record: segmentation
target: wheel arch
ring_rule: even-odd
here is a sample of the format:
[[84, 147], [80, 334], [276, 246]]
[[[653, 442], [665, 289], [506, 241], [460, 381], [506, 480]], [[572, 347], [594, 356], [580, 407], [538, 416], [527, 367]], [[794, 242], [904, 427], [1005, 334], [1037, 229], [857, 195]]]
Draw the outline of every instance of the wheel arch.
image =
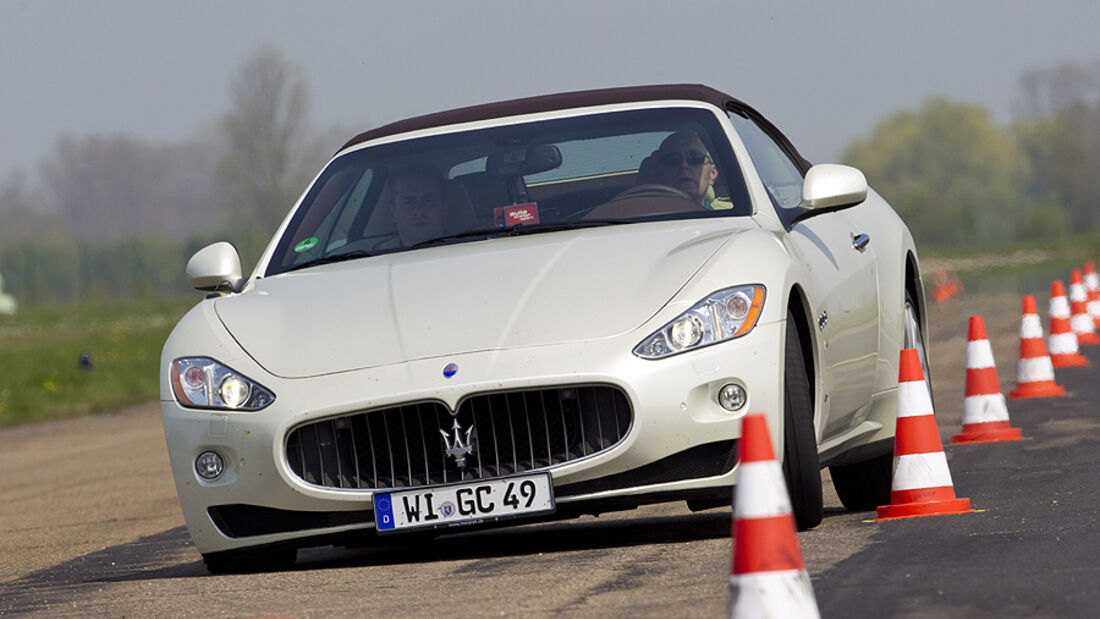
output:
[[928, 349], [928, 330], [926, 304], [923, 282], [917, 259], [914, 253], [911, 251], [906, 253], [905, 270], [905, 289], [915, 301], [917, 317], [921, 327], [921, 335], [924, 340], [925, 349]]
[[815, 339], [813, 335], [811, 315], [807, 295], [800, 285], [795, 284], [788, 293], [787, 310], [795, 319], [801, 342], [803, 360], [809, 380], [811, 401], [815, 402], [814, 413], [815, 426], [818, 422], [819, 414], [817, 403], [818, 380], [815, 345]]

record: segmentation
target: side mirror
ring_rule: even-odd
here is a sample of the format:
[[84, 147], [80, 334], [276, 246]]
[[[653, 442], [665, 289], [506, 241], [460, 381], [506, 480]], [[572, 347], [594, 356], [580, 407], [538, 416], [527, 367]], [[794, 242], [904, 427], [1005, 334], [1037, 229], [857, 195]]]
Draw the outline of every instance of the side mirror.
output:
[[864, 174], [856, 168], [838, 164], [820, 164], [812, 166], [804, 178], [802, 189], [802, 204], [813, 210], [854, 205], [864, 201], [867, 197], [868, 185]]
[[222, 292], [239, 290], [245, 279], [242, 274], [242, 270], [238, 253], [232, 244], [222, 241], [207, 246], [201, 249], [192, 256], [186, 266], [186, 274], [190, 285], [197, 290]]

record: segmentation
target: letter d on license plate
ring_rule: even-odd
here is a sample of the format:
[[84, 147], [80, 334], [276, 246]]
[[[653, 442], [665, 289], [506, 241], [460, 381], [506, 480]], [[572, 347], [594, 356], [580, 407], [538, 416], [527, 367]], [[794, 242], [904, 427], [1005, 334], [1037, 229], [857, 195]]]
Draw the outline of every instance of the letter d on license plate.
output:
[[382, 533], [418, 529], [457, 526], [550, 512], [556, 510], [549, 472], [475, 482], [419, 488], [414, 490], [375, 493], [373, 498], [377, 532]]

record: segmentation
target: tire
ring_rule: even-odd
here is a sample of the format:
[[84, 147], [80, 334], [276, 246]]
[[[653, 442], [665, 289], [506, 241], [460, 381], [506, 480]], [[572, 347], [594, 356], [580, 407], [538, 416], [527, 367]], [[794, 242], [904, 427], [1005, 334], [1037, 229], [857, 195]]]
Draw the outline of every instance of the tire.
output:
[[830, 465], [830, 472], [835, 490], [843, 505], [849, 511], [856, 512], [872, 510], [881, 505], [888, 505], [890, 501], [893, 463], [893, 453], [887, 453], [864, 461], [843, 465]]
[[786, 327], [784, 389], [784, 452], [782, 468], [791, 502], [793, 516], [798, 530], [807, 530], [821, 523], [823, 513], [822, 484], [816, 438], [813, 422], [813, 403], [804, 353], [796, 321], [792, 313], [788, 310]]
[[[893, 453], [888, 453], [864, 461], [848, 464], [831, 466], [830, 471], [835, 489], [844, 507], [850, 511], [868, 511], [890, 503], [893, 462]], [[928, 366], [925, 342], [916, 311], [916, 305], [911, 294], [907, 290], [905, 298], [903, 348], [916, 348], [920, 360], [928, 393], [932, 395], [930, 374]]]
[[234, 551], [225, 551], [201, 555], [208, 571], [214, 574], [241, 573], [249, 573], [284, 570], [293, 566], [296, 560], [297, 549], [293, 547], [274, 547], [276, 548], [253, 549]]
[[910, 292], [907, 290], [905, 295], [903, 348], [915, 348], [918, 353], [925, 382], [930, 398], [932, 395], [932, 389], [930, 371], [927, 359], [925, 341], [916, 311], [916, 304]]

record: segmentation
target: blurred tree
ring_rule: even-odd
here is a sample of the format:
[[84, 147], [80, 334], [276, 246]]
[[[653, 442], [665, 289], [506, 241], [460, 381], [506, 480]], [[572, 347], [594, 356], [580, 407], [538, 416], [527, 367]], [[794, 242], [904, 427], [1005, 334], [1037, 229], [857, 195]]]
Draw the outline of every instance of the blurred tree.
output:
[[114, 241], [148, 234], [167, 237], [186, 236], [196, 231], [209, 229], [215, 208], [211, 183], [215, 145], [196, 141], [159, 145], [124, 136], [89, 135], [83, 137], [63, 136], [58, 140], [52, 153], [41, 163], [40, 172], [45, 209], [59, 215], [70, 234], [80, 239], [96, 241]]
[[1017, 115], [1026, 118], [1038, 118], [1052, 116], [1097, 102], [1100, 98], [1100, 60], [1090, 64], [1066, 63], [1051, 67], [1032, 69], [1024, 72], [1019, 79], [1019, 96], [1015, 105]]
[[0, 265], [6, 278], [5, 289], [26, 304], [65, 302], [87, 297], [188, 293], [182, 267], [195, 250], [217, 239], [237, 242], [246, 270], [313, 174], [350, 132], [325, 132], [320, 140], [307, 134], [305, 123], [307, 101], [301, 72], [274, 49], [260, 49], [243, 64], [231, 84], [232, 110], [216, 124], [202, 129], [189, 140], [165, 144], [119, 135], [63, 136], [40, 163], [35, 177], [17, 172], [0, 181]]
[[30, 179], [23, 171], [16, 171], [9, 174], [0, 187], [0, 245], [8, 245], [25, 240], [40, 242], [44, 239], [68, 236], [64, 231], [62, 221], [55, 213], [48, 210], [41, 194], [31, 183]]
[[302, 72], [277, 49], [265, 46], [250, 56], [239, 69], [231, 83], [232, 109], [222, 120], [228, 151], [218, 164], [218, 177], [221, 182], [227, 228], [235, 231], [235, 239], [244, 254], [256, 255], [291, 206], [312, 172], [304, 164], [308, 96]]
[[1014, 128], [1035, 171], [1034, 179], [1027, 191], [1038, 201], [1062, 206], [1075, 230], [1091, 230], [1100, 225], [1100, 213], [1095, 207], [1100, 188], [1100, 61], [1088, 65], [1070, 63], [1048, 68], [1030, 70], [1021, 76], [1019, 84], [1020, 97], [1016, 107], [1020, 117]]
[[919, 110], [898, 113], [878, 122], [870, 138], [854, 140], [841, 156], [843, 160], [863, 170], [872, 186], [888, 200], [906, 221], [920, 243], [940, 246], [987, 246], [1024, 237], [1036, 237], [1020, 227], [1020, 219], [1030, 206], [1024, 195], [1030, 172], [1027, 158], [1012, 136], [998, 128], [991, 120], [985, 108], [932, 98], [925, 101]]

